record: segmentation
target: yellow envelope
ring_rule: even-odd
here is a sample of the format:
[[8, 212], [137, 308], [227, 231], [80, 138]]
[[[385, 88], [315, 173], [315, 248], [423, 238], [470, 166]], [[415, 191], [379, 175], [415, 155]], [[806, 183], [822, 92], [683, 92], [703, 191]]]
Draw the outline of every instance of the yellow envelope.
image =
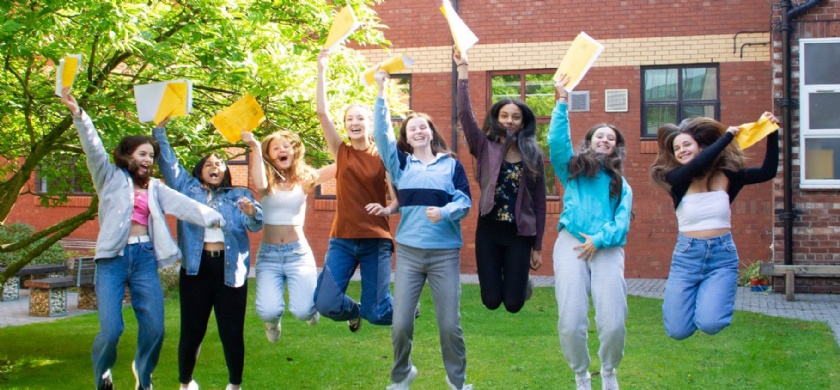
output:
[[330, 50], [339, 45], [360, 26], [352, 9], [348, 4], [347, 6], [343, 8], [335, 18], [331, 27], [326, 41], [323, 48]]
[[748, 123], [738, 126], [740, 130], [735, 139], [741, 149], [745, 149], [753, 145], [780, 127], [778, 125], [770, 121], [768, 117], [762, 115], [758, 121], [753, 123]]
[[368, 69], [363, 73], [363, 79], [367, 85], [375, 85], [374, 75], [377, 69], [378, 68], [384, 70], [390, 74], [401, 71], [411, 66], [414, 62], [414, 60], [404, 54], [398, 54], [382, 62], [376, 66]]
[[162, 97], [156, 114], [154, 120], [155, 125], [167, 117], [183, 116], [187, 116], [187, 93], [188, 87], [186, 82], [172, 82], [167, 85]]
[[456, 48], [461, 54], [462, 58], [466, 59], [466, 52], [478, 42], [478, 38], [476, 36], [459, 16], [452, 6], [450, 0], [444, 0], [443, 5], [440, 9], [447, 20]]
[[55, 94], [60, 97], [62, 93], [63, 88], [72, 87], [72, 86], [77, 75], [81, 64], [81, 54], [75, 54], [71, 55], [68, 55], [61, 59], [56, 69], [56, 79]]
[[564, 56], [562, 61], [554, 77], [554, 81], [559, 81], [559, 75], [563, 73], [570, 77], [570, 81], [566, 85], [567, 91], [572, 91], [579, 83], [594, 63], [598, 57], [604, 50], [604, 46], [582, 31], [574, 40]]
[[238, 142], [241, 138], [241, 130], [251, 131], [264, 122], [266, 118], [263, 111], [253, 95], [249, 93], [212, 118], [211, 122], [219, 131], [228, 142], [233, 143]]

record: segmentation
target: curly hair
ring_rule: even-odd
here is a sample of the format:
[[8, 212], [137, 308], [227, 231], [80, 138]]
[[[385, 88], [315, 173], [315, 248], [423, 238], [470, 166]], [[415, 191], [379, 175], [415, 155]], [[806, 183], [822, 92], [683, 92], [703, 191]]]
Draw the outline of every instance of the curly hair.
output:
[[[268, 184], [268, 192], [273, 191], [278, 176], [285, 176], [289, 183], [294, 184], [300, 184], [304, 187], [304, 191], [308, 191], [311, 186], [315, 183], [316, 179], [315, 170], [304, 162], [305, 148], [300, 137], [294, 133], [288, 130], [280, 130], [266, 136], [262, 141], [261, 148], [265, 167], [265, 171]], [[294, 154], [294, 158], [289, 169], [284, 171], [279, 168], [274, 166], [268, 159], [271, 143], [281, 139], [286, 139], [292, 146]]]
[[409, 121], [416, 118], [422, 118], [427, 122], [432, 134], [431, 147], [433, 155], [437, 155], [439, 153], [451, 153], [445, 140], [437, 129], [429, 116], [425, 113], [409, 112], [403, 120], [400, 129], [399, 137], [397, 141], [397, 145], [399, 150], [409, 154], [413, 154], [413, 147], [407, 142], [407, 130], [406, 128]]
[[[658, 129], [657, 139], [659, 148], [657, 156], [650, 169], [650, 175], [656, 184], [670, 192], [671, 187], [666, 178], [671, 171], [683, 165], [675, 156], [673, 147], [675, 138], [681, 134], [686, 134], [692, 137], [701, 149], [708, 147], [725, 134], [726, 126], [710, 118], [702, 117], [692, 117], [682, 121], [679, 126], [672, 124], [665, 124]], [[745, 160], [742, 150], [734, 143], [730, 143], [721, 153], [709, 167], [698, 173], [694, 179], [702, 178], [719, 171], [737, 171], [745, 166]]]
[[148, 175], [144, 177], [139, 176], [136, 174], [138, 166], [132, 156], [138, 147], [144, 144], [150, 144], [153, 148], [154, 157], [153, 158], [153, 165], [157, 163], [160, 152], [160, 147], [157, 141], [151, 137], [143, 135], [131, 135], [122, 138], [118, 145], [112, 152], [115, 166], [128, 170], [134, 183], [140, 187], [145, 188], [148, 184], [152, 173], [151, 168]]
[[[569, 160], [569, 180], [582, 176], [593, 177], [604, 167], [611, 178], [610, 187], [610, 196], [615, 197], [620, 197], [622, 188], [623, 164], [626, 154], [625, 140], [621, 132], [617, 127], [603, 123], [599, 123], [591, 127], [587, 132], [579, 148], [578, 152]], [[612, 154], [608, 156], [598, 152], [591, 147], [591, 141], [593, 136], [597, 130], [605, 127], [613, 130], [616, 136], [616, 143], [615, 148]]]
[[[524, 171], [529, 177], [534, 178], [540, 174], [539, 167], [543, 159], [543, 154], [536, 141], [536, 131], [537, 123], [535, 115], [531, 109], [526, 103], [516, 99], [505, 98], [496, 102], [488, 111], [483, 124], [482, 130], [486, 135], [488, 139], [494, 142], [500, 142], [501, 138], [505, 137], [505, 153], [515, 145], [519, 150], [524, 162]], [[522, 113], [523, 127], [515, 134], [510, 134], [506, 128], [500, 123], [498, 119], [501, 109], [508, 104], [513, 104], [517, 106]]]

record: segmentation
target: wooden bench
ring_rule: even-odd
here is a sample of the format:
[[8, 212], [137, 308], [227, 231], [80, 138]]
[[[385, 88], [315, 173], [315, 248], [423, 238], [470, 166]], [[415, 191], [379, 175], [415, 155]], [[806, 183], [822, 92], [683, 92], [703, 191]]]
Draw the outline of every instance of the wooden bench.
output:
[[[5, 301], [19, 300], [19, 293], [21, 277], [27, 277], [33, 279], [56, 277], [60, 277], [64, 276], [67, 269], [66, 265], [62, 264], [30, 264], [18, 271], [14, 277], [9, 278], [3, 286], [2, 296], [0, 296], [0, 300]], [[0, 268], [0, 272], [4, 272], [7, 268]]]
[[25, 282], [26, 287], [30, 287], [29, 315], [47, 317], [62, 316], [67, 314], [67, 287], [75, 286], [74, 277], [49, 277], [51, 278], [29, 280]]
[[840, 277], [840, 265], [787, 265], [772, 263], [761, 264], [760, 270], [760, 274], [766, 276], [780, 277], [785, 276], [785, 295], [787, 301], [794, 301], [795, 276], [806, 277], [820, 277], [829, 278]]
[[74, 279], [74, 284], [78, 289], [78, 309], [93, 310], [97, 309], [97, 300], [95, 290], [96, 264], [93, 257], [74, 258], [70, 263], [69, 273]]

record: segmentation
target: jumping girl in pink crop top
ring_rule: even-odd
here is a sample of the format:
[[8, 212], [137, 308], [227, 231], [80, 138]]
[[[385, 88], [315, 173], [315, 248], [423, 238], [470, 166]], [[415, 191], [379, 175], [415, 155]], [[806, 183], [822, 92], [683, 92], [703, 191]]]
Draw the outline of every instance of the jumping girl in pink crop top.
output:
[[280, 320], [285, 310], [284, 289], [288, 284], [289, 309], [296, 318], [312, 325], [317, 324], [319, 317], [315, 308], [313, 298], [317, 280], [317, 269], [312, 251], [304, 236], [303, 227], [305, 212], [306, 194], [314, 187], [335, 177], [335, 164], [317, 170], [308, 166], [303, 160], [305, 150], [301, 139], [291, 131], [283, 130], [267, 135], [260, 144], [251, 132], [242, 132], [243, 141], [251, 148], [250, 155], [251, 161], [257, 162], [250, 167], [256, 189], [260, 195], [265, 225], [261, 244], [257, 255], [256, 272], [256, 311], [263, 321], [268, 340], [273, 343], [279, 339], [281, 328]]

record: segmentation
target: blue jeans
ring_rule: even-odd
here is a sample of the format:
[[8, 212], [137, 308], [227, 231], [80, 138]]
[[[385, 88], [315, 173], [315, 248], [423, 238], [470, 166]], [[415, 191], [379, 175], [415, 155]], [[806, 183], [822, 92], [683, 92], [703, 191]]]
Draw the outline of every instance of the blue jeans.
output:
[[[344, 321], [361, 316], [374, 325], [388, 325], [392, 323], [393, 301], [390, 292], [391, 257], [393, 245], [390, 239], [371, 238], [367, 239], [352, 239], [330, 238], [323, 270], [319, 276], [314, 298], [316, 309], [325, 317], [338, 321]], [[361, 273], [361, 306], [345, 294], [350, 280], [358, 265]]]
[[664, 326], [667, 335], [679, 341], [692, 335], [698, 329], [710, 335], [718, 333], [730, 324], [733, 316], [737, 287], [738, 267], [739, 261], [736, 248], [730, 232], [718, 237], [706, 239], [693, 238], [679, 234], [673, 257], [670, 273], [666, 283], [663, 307]]
[[284, 290], [288, 284], [289, 298], [289, 310], [297, 319], [305, 321], [311, 319], [316, 313], [313, 299], [317, 277], [317, 270], [313, 254], [306, 240], [302, 239], [298, 241], [285, 244], [261, 244], [257, 256], [256, 271], [256, 311], [264, 322], [276, 325], [285, 311]]
[[100, 387], [103, 383], [102, 375], [114, 366], [117, 355], [117, 345], [124, 328], [122, 311], [126, 285], [128, 285], [138, 326], [137, 348], [134, 361], [140, 383], [145, 389], [151, 386], [151, 374], [157, 365], [164, 337], [164, 323], [163, 294], [157, 268], [152, 242], [126, 245], [123, 254], [112, 258], [103, 258], [97, 259], [95, 291], [97, 295], [100, 331], [95, 338], [92, 349], [92, 360], [96, 386]]

